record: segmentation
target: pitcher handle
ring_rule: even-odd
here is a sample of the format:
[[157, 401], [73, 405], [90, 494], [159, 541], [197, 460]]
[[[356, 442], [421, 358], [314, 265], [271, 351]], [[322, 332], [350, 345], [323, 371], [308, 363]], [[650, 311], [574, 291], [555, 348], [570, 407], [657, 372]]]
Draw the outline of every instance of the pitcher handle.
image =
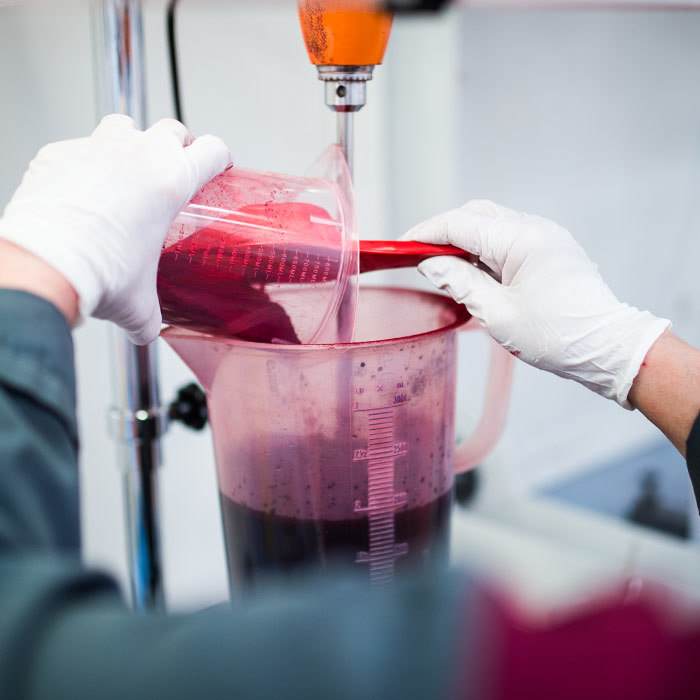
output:
[[[476, 467], [493, 448], [503, 432], [508, 412], [510, 393], [515, 361], [513, 356], [498, 343], [489, 336], [491, 347], [489, 370], [489, 375], [485, 392], [482, 415], [478, 425], [471, 437], [456, 446], [454, 456], [455, 472], [459, 474]], [[461, 330], [484, 330], [475, 319], [471, 319]]]

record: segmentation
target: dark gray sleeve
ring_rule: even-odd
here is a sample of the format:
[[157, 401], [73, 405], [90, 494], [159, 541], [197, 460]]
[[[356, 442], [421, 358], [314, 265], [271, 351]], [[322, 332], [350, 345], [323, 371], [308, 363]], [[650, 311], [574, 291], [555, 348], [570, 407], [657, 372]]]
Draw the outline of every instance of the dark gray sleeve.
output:
[[47, 550], [78, 553], [79, 546], [77, 441], [73, 352], [70, 330], [65, 320], [55, 307], [42, 299], [20, 291], [0, 290], [0, 551]]
[[189, 616], [134, 615], [126, 611], [114, 582], [106, 575], [82, 568], [79, 561], [77, 450], [73, 356], [70, 333], [62, 316], [48, 303], [25, 293], [0, 290], [0, 700], [151, 700], [187, 698], [276, 700], [283, 698], [354, 700], [361, 698], [441, 698], [450, 695], [455, 673], [462, 673], [457, 642], [469, 589], [463, 579], [444, 576], [410, 582], [370, 597], [364, 585], [341, 576], [329, 585], [303, 583], [257, 593], [235, 608], [220, 608]]
[[686, 456], [687, 466], [694, 492], [697, 506], [700, 513], [700, 414], [696, 419], [689, 434], [686, 445]]

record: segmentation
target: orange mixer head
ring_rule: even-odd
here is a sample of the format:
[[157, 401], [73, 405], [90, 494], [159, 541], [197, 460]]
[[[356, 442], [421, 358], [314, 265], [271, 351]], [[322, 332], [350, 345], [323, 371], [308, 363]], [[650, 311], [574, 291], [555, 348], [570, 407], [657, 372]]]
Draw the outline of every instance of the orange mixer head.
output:
[[301, 0], [298, 4], [300, 20], [305, 43], [311, 61], [314, 65], [325, 66], [363, 66], [376, 65], [382, 62], [390, 33], [393, 17], [392, 13], [378, 9], [372, 0]]
[[311, 62], [317, 66], [319, 79], [325, 82], [325, 104], [337, 113], [338, 142], [344, 154], [351, 174], [353, 165], [352, 129], [352, 114], [362, 108], [366, 101], [366, 83], [371, 79], [374, 66], [382, 62], [393, 20], [393, 14], [377, 7], [377, 0], [298, 0], [298, 7], [303, 36]]

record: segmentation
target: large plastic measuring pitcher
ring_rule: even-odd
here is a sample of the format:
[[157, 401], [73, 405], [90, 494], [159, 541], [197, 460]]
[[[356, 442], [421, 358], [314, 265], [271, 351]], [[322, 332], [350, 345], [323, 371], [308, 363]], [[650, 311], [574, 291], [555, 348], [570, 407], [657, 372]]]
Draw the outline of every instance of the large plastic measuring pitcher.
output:
[[295, 343], [350, 341], [352, 334], [357, 291], [358, 255], [354, 199], [346, 164], [338, 146], [330, 146], [313, 167], [308, 178], [232, 168], [208, 183], [176, 218], [165, 239], [158, 272], [158, 292], [164, 322], [199, 331], [258, 342]]
[[470, 321], [466, 309], [446, 297], [418, 291], [374, 288], [360, 291], [354, 343], [328, 345], [282, 346], [214, 338], [175, 328], [166, 329], [163, 336], [193, 370], [206, 389], [213, 434], [230, 578], [234, 588], [267, 573], [277, 573], [307, 565], [338, 561], [366, 569], [372, 584], [387, 584], [402, 567], [444, 560], [448, 537], [454, 475], [476, 465], [498, 439], [506, 416], [513, 357], [494, 342], [482, 421], [469, 441], [455, 448], [455, 412], [457, 331], [481, 327]]

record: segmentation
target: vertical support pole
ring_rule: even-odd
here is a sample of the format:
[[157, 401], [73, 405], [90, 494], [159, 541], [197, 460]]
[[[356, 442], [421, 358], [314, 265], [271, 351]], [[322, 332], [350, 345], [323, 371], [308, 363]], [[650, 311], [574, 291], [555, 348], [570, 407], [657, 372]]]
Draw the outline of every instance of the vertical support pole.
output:
[[[112, 338], [114, 371], [113, 378], [115, 405], [110, 411], [113, 433], [118, 443], [122, 478], [128, 561], [132, 606], [138, 610], [163, 607], [163, 592], [157, 509], [157, 470], [161, 462], [160, 437], [167, 427], [160, 405], [156, 346], [139, 347], [130, 343], [121, 331], [114, 328]], [[102, 55], [97, 58], [102, 64], [102, 80], [105, 96], [103, 110], [130, 115], [142, 127], [146, 126], [141, 5], [140, 0], [102, 0], [96, 29], [102, 44]]]
[[337, 142], [344, 154], [351, 178], [353, 174], [354, 154], [353, 132], [354, 120], [354, 113], [360, 110], [366, 103], [366, 84], [372, 77], [374, 66], [370, 65], [340, 66], [324, 65], [317, 66], [319, 80], [324, 81], [324, 96], [326, 105], [332, 110], [336, 112]]
[[354, 177], [353, 167], [354, 165], [353, 151], [354, 147], [353, 139], [354, 135], [353, 131], [354, 123], [354, 112], [343, 112], [339, 111], [337, 114], [337, 142], [343, 152], [351, 178]]

